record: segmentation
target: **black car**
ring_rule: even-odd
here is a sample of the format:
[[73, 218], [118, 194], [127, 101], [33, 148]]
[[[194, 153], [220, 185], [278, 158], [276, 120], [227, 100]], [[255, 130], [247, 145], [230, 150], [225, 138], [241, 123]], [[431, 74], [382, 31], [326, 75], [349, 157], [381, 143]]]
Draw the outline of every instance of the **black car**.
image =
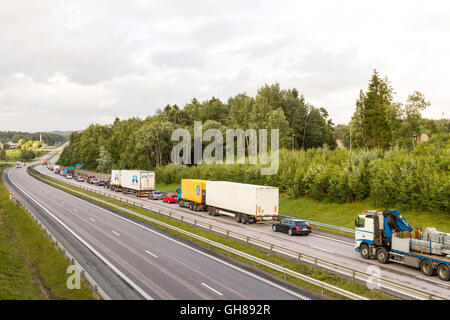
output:
[[311, 227], [307, 221], [299, 219], [295, 219], [287, 218], [279, 222], [278, 222], [272, 226], [273, 231], [278, 232], [286, 232], [290, 235], [298, 234], [303, 235], [307, 235], [312, 232]]

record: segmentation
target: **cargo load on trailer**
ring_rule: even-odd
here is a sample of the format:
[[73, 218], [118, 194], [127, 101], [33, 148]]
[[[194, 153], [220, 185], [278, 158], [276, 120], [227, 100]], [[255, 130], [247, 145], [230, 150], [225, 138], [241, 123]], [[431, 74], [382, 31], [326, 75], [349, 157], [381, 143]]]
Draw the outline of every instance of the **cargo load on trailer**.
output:
[[360, 253], [363, 258], [368, 259], [375, 257], [381, 263], [395, 262], [418, 268], [419, 268], [424, 275], [429, 276], [437, 274], [440, 279], [446, 281], [450, 280], [450, 234], [441, 232], [429, 227], [423, 232], [421, 228], [412, 228], [398, 211], [394, 209], [390, 209], [383, 212], [379, 211], [366, 211], [356, 217], [355, 224], [355, 250]]
[[219, 215], [221, 214], [234, 216], [237, 223], [245, 223], [271, 221], [276, 219], [278, 215], [279, 201], [279, 193], [278, 188], [274, 187], [256, 185], [221, 181], [206, 181], [206, 203], [209, 215]]

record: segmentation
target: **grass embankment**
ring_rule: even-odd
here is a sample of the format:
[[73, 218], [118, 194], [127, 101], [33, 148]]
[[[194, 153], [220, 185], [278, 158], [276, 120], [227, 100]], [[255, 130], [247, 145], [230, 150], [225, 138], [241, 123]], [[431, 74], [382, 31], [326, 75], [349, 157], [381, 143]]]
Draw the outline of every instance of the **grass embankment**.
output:
[[[379, 291], [370, 290], [363, 284], [352, 281], [342, 276], [317, 269], [316, 270], [310, 265], [298, 263], [297, 261], [268, 251], [251, 246], [237, 240], [231, 239], [216, 233], [208, 231], [198, 227], [156, 214], [145, 209], [139, 208], [98, 194], [65, 184], [33, 171], [32, 173], [54, 186], [63, 187], [71, 193], [102, 206], [131, 217], [152, 226], [193, 242], [206, 248], [207, 244], [174, 231], [170, 229], [141, 218], [120, 209], [124, 208], [187, 231], [228, 246], [257, 257], [322, 281], [366, 297], [370, 299], [393, 299]], [[255, 266], [252, 262], [238, 256], [232, 256], [233, 258], [283, 279], [284, 275], [271, 269], [258, 265]], [[319, 294], [322, 290], [315, 286], [292, 277], [287, 276], [285, 279]], [[223, 255], [229, 255], [227, 252], [213, 247], [207, 247], [211, 250]], [[325, 291], [326, 295], [331, 298], [343, 298], [335, 293]], [[108, 202], [110, 205], [91, 199], [93, 198]], [[168, 191], [173, 191], [170, 185]]]
[[13, 204], [10, 200], [8, 191], [1, 181], [1, 173], [5, 167], [0, 167], [0, 300], [26, 300], [30, 299], [37, 300], [49, 299], [62, 300], [77, 300], [96, 299], [87, 286], [83, 281], [80, 290], [69, 290], [66, 285], [67, 278], [71, 275], [66, 273], [69, 263], [42, 230], [22, 208]]
[[[354, 221], [357, 215], [364, 210], [385, 210], [382, 208], [377, 208], [372, 205], [369, 199], [347, 203], [337, 203], [323, 202], [307, 198], [292, 199], [288, 199], [285, 194], [281, 194], [279, 203], [280, 209], [280, 214], [319, 222], [341, 227], [354, 228]], [[406, 210], [400, 212], [412, 227], [422, 227], [424, 231], [426, 227], [434, 227], [438, 230], [444, 232], [450, 232], [450, 215], [443, 213], [433, 213], [421, 211]], [[157, 184], [157, 189], [168, 192], [175, 192], [178, 186], [177, 184]], [[332, 232], [334, 230], [327, 230]]]

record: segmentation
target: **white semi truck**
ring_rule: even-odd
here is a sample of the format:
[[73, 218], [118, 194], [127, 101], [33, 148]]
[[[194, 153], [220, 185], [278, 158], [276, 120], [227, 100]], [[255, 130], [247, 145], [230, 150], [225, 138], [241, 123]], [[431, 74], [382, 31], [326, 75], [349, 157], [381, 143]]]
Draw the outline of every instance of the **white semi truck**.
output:
[[252, 222], [255, 223], [274, 220], [278, 217], [279, 200], [278, 196], [279, 192], [278, 188], [265, 186], [221, 181], [206, 181], [206, 197], [205, 202], [209, 215], [226, 215], [233, 216], [237, 222], [247, 224]]
[[413, 229], [396, 209], [390, 209], [383, 212], [374, 210], [365, 211], [359, 215], [355, 220], [355, 250], [360, 253], [363, 258], [368, 259], [375, 258], [381, 263], [394, 262], [417, 268], [426, 276], [432, 276], [436, 274], [441, 280], [450, 281], [450, 234], [439, 232], [432, 228], [427, 228], [425, 232], [420, 229]]
[[111, 180], [110, 184], [112, 189], [119, 192], [135, 194], [138, 197], [147, 197], [151, 191], [155, 190], [155, 174], [153, 171], [133, 170], [112, 170], [111, 175]]

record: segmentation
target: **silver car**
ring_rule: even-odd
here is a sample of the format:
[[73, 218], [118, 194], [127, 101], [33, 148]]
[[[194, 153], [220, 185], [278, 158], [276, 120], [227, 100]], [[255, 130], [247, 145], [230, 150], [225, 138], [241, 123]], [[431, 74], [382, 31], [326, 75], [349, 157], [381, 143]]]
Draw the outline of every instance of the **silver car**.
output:
[[150, 192], [149, 196], [147, 197], [151, 200], [162, 200], [163, 198], [163, 192], [159, 191], [152, 191], [154, 192]]

